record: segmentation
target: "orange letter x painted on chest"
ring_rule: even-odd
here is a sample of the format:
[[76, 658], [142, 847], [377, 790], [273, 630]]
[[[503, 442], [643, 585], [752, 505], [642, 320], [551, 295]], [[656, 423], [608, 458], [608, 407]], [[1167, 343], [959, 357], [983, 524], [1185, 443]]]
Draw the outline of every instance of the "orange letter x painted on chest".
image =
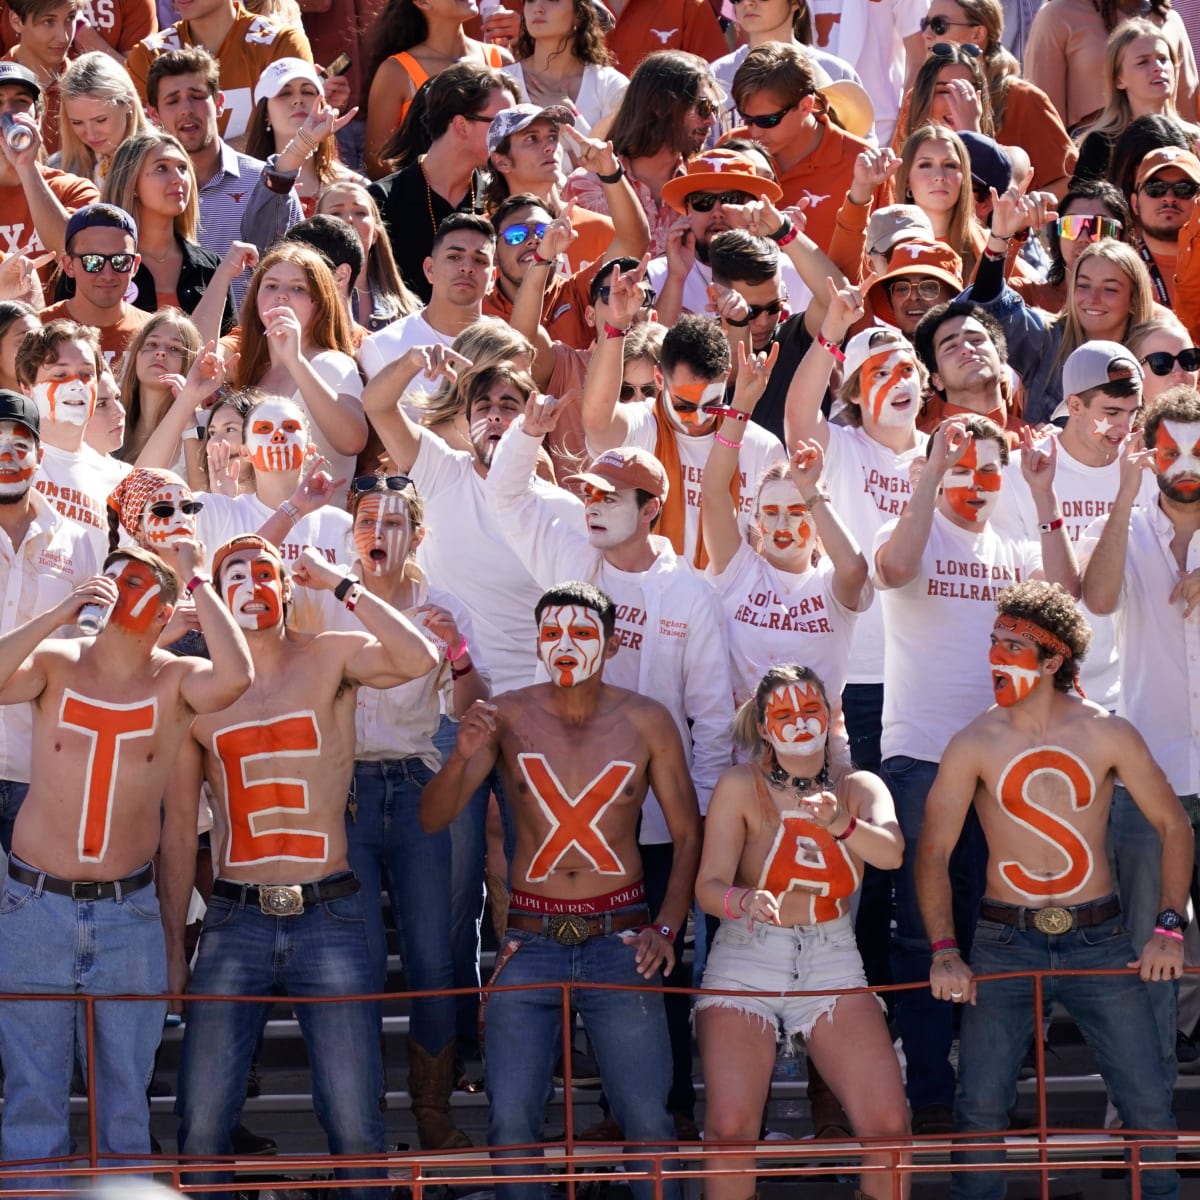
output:
[[562, 857], [573, 845], [603, 874], [623, 875], [626, 869], [596, 825], [636, 770], [635, 764], [619, 761], [611, 762], [588, 783], [576, 797], [570, 798], [543, 754], [518, 754], [518, 763], [531, 792], [549, 823], [547, 834], [531, 860], [527, 873], [528, 882], [541, 882], [548, 878]]

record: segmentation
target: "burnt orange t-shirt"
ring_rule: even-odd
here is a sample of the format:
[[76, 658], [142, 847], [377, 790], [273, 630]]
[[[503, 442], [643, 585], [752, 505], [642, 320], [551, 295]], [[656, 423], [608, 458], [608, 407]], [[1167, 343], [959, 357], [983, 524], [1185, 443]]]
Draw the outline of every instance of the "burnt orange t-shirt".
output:
[[627, 76], [631, 76], [642, 59], [656, 51], [672, 49], [690, 52], [710, 62], [726, 55], [730, 50], [709, 0], [629, 0], [605, 40], [615, 59], [612, 65]]
[[[108, 366], [119, 381], [124, 364], [125, 352], [139, 329], [155, 315], [125, 303], [119, 320], [113, 324], [102, 326], [94, 326], [99, 336], [101, 348]], [[41, 310], [39, 315], [44, 324], [56, 319], [69, 319], [85, 325], [70, 310], [71, 300], [65, 300]]]

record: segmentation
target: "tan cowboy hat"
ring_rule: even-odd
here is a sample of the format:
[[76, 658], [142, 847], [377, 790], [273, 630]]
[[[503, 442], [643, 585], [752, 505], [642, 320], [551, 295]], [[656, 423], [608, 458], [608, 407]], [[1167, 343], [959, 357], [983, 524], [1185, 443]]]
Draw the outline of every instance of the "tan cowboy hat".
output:
[[817, 90], [823, 95], [828, 105], [833, 108], [840, 124], [850, 133], [860, 138], [868, 139], [874, 127], [875, 115], [872, 100], [861, 85], [849, 79], [833, 80], [815, 59], [809, 58], [815, 78]]

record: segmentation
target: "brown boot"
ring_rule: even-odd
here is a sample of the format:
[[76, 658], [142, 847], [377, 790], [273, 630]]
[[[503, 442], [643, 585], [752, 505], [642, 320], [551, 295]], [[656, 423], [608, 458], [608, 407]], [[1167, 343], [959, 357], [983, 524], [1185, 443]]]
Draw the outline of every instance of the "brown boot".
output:
[[410, 1067], [408, 1081], [412, 1111], [416, 1121], [421, 1146], [423, 1150], [442, 1151], [465, 1149], [473, 1146], [470, 1138], [454, 1125], [450, 1112], [450, 1101], [454, 1080], [454, 1041], [447, 1043], [435, 1056], [428, 1053], [410, 1036], [408, 1050]]

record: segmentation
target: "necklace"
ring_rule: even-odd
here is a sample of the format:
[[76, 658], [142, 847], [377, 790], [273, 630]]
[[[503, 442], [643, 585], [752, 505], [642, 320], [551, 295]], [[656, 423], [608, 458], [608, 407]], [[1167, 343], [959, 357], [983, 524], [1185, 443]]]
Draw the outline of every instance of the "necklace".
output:
[[780, 787], [787, 787], [800, 792], [810, 792], [817, 789], [826, 790], [830, 782], [828, 764], [823, 764], [820, 771], [816, 776], [810, 777], [791, 776], [776, 760], [769, 772], [769, 779], [776, 785]]
[[[434, 210], [432, 189], [425, 171], [424, 162], [424, 155], [418, 161], [425, 186], [428, 212], [430, 217], [432, 230], [436, 239], [438, 229], [438, 222]], [[475, 175], [472, 171], [470, 186], [470, 211], [475, 214], [476, 208]]]
[[178, 249], [173, 242], [170, 247], [161, 255], [155, 254], [147, 249], [144, 245], [139, 247], [139, 252], [143, 257], [147, 257], [158, 263], [164, 262]]

